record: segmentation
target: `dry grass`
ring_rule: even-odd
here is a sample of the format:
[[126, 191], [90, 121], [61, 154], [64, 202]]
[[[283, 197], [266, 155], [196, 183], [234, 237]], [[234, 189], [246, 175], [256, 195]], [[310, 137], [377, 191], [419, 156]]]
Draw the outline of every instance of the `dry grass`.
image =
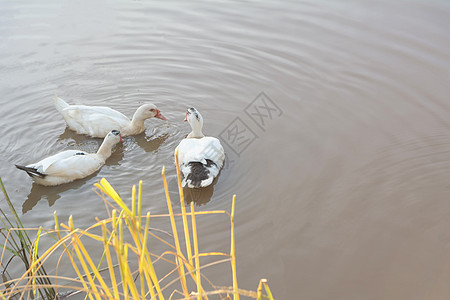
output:
[[[178, 185], [181, 213], [174, 213], [165, 175], [165, 168], [161, 169], [169, 215], [151, 215], [149, 211], [144, 217], [141, 213], [142, 201], [142, 182], [132, 188], [131, 207], [127, 207], [125, 203], [105, 178], [95, 185], [96, 191], [111, 208], [110, 217], [99, 221], [86, 229], [75, 228], [72, 217], [70, 217], [67, 224], [60, 223], [55, 211], [55, 229], [36, 229], [37, 237], [32, 244], [29, 251], [30, 262], [26, 272], [19, 278], [3, 282], [0, 295], [1, 299], [20, 298], [35, 298], [39, 292], [41, 298], [51, 299], [56, 298], [41, 291], [50, 288], [61, 295], [65, 292], [85, 294], [85, 298], [96, 299], [205, 299], [212, 297], [237, 300], [241, 296], [256, 299], [273, 299], [266, 280], [261, 280], [256, 292], [239, 289], [236, 273], [236, 265], [234, 231], [235, 197], [233, 195], [231, 213], [224, 211], [195, 211], [193, 201], [190, 205], [190, 213], [186, 211], [179, 169], [177, 164]], [[198, 245], [197, 224], [196, 219], [205, 215], [218, 215], [229, 216], [231, 234], [230, 253], [214, 252], [200, 252]], [[216, 287], [201, 273], [206, 268], [226, 263], [231, 265], [231, 276], [233, 287]], [[43, 272], [43, 265], [51, 255], [59, 255], [57, 268], [72, 268], [78, 278], [69, 278], [58, 275], [47, 275]], [[150, 228], [150, 221], [159, 218], [170, 219], [173, 240], [163, 239]], [[169, 249], [159, 254], [152, 253], [148, 247], [157, 241]], [[43, 237], [55, 239], [52, 245], [44, 251], [39, 248], [39, 242]], [[162, 262], [171, 267], [171, 271], [161, 275], [158, 266]], [[181, 220], [184, 238], [180, 240], [176, 222]], [[199, 265], [202, 257], [214, 258], [214, 262], [204, 265]], [[27, 232], [22, 228], [18, 232]], [[12, 240], [6, 238], [6, 244]]]

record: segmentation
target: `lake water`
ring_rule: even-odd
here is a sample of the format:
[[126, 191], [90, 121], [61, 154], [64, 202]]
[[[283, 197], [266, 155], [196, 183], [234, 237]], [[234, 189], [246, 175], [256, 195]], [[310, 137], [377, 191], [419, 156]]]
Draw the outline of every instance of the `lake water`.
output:
[[[197, 204], [197, 210], [230, 210], [232, 194], [236, 194], [236, 232], [239, 288], [255, 290], [260, 278], [267, 278], [274, 294], [279, 299], [448, 299], [450, 294], [450, 3], [444, 0], [390, 1], [305, 1], [250, 1], [242, 2], [202, 1], [188, 2], [98, 1], [1, 2], [0, 15], [0, 124], [2, 139], [0, 146], [0, 175], [26, 227], [53, 227], [53, 211], [57, 211], [63, 223], [73, 214], [75, 225], [85, 226], [106, 215], [103, 200], [92, 191], [93, 184], [103, 177], [107, 178], [125, 200], [130, 198], [132, 185], [143, 179], [144, 210], [156, 215], [167, 212], [160, 171], [165, 164], [172, 199], [178, 199], [172, 151], [191, 128], [183, 121], [187, 107], [195, 106], [204, 116], [204, 133], [221, 139], [227, 153], [226, 165], [215, 185], [208, 190], [188, 194]], [[169, 121], [148, 120], [145, 134], [125, 139], [100, 171], [89, 178], [59, 187], [39, 187], [13, 165], [31, 163], [68, 148], [96, 151], [102, 140], [78, 135], [68, 129], [50, 100], [56, 94], [70, 103], [109, 106], [131, 117], [137, 107], [146, 102], [155, 103]], [[199, 220], [200, 246], [203, 250], [229, 251], [229, 224], [226, 218], [205, 217]], [[219, 285], [231, 285], [229, 270], [211, 268], [207, 276]], [[21, 266], [9, 266], [10, 273], [22, 271]], [[2, 199], [1, 208], [8, 208]]]

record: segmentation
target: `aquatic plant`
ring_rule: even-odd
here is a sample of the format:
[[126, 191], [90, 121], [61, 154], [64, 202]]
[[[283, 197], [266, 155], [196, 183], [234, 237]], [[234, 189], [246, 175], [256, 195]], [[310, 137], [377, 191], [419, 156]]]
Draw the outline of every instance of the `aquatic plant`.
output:
[[[6, 288], [0, 293], [0, 297], [11, 298], [14, 294], [7, 291], [11, 286], [14, 281], [9, 278], [7, 269], [10, 264], [19, 260], [23, 263], [25, 270], [29, 270], [32, 259], [37, 260], [38, 258], [36, 250], [39, 242], [39, 233], [34, 246], [25, 229], [11, 201], [1, 178], [0, 179], [0, 186], [13, 218], [0, 208], [0, 219], [3, 225], [0, 229], [0, 233], [5, 239], [4, 243], [0, 243], [2, 250], [0, 259], [3, 285]], [[29, 277], [26, 279], [34, 284], [38, 284], [42, 287], [38, 291], [41, 297], [42, 298], [53, 299], [57, 295], [51, 284], [50, 280], [43, 266], [34, 272], [35, 276], [33, 278]], [[7, 258], [6, 250], [11, 256]]]
[[[39, 229], [31, 251], [31, 260], [25, 273], [19, 278], [4, 282], [1, 297], [6, 299], [14, 295], [24, 296], [26, 292], [33, 296], [42, 288], [52, 287], [58, 293], [53, 295], [41, 294], [42, 298], [53, 299], [61, 296], [76, 293], [85, 293], [85, 297], [91, 299], [170, 299], [182, 297], [186, 299], [205, 299], [216, 295], [222, 299], [239, 299], [240, 295], [256, 299], [273, 299], [266, 280], [261, 280], [256, 292], [240, 289], [237, 281], [234, 227], [235, 206], [236, 196], [232, 197], [231, 212], [223, 211], [195, 211], [194, 202], [190, 203], [190, 212], [186, 210], [178, 163], [176, 163], [181, 213], [175, 213], [170, 199], [164, 167], [161, 172], [169, 214], [153, 215], [148, 212], [142, 216], [142, 180], [137, 187], [132, 186], [131, 207], [127, 205], [106, 179], [102, 179], [95, 185], [97, 193], [111, 209], [108, 218], [101, 220], [85, 229], [75, 227], [73, 217], [69, 217], [67, 224], [59, 223], [57, 213], [54, 214], [56, 228], [47, 230]], [[215, 214], [227, 215], [230, 220], [230, 252], [200, 252], [198, 245], [197, 218]], [[228, 262], [231, 266], [232, 287], [218, 287], [211, 283], [203, 274], [203, 269]], [[43, 265], [50, 256], [59, 254], [58, 266], [71, 266], [78, 278], [69, 278], [58, 275], [49, 276], [43, 273]], [[160, 237], [150, 226], [150, 221], [161, 218], [170, 221], [172, 232], [166, 234], [172, 241]], [[54, 238], [55, 242], [38, 257], [39, 240], [47, 236]], [[162, 276], [157, 268], [160, 261], [170, 265], [172, 270]], [[149, 249], [155, 243], [159, 243], [168, 249], [159, 254], [153, 253]], [[200, 265], [200, 258], [213, 257], [214, 261], [204, 265]], [[181, 219], [184, 238], [180, 238], [177, 226]], [[49, 278], [55, 279], [55, 283], [41, 282]]]

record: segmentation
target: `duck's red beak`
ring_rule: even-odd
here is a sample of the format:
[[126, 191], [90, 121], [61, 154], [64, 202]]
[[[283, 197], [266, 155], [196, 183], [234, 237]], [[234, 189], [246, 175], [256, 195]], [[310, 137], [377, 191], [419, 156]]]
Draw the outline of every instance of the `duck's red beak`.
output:
[[158, 118], [162, 120], [167, 120], [161, 113], [158, 109], [156, 116], [155, 114], [155, 118]]
[[124, 142], [123, 141], [121, 134], [119, 134], [120, 138], [120, 142]]

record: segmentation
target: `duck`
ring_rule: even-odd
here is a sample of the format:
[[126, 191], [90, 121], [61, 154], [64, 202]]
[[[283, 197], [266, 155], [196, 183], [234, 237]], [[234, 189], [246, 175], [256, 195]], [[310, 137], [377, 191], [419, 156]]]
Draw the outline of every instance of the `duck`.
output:
[[111, 130], [106, 136], [96, 153], [89, 153], [79, 150], [67, 150], [48, 157], [36, 163], [33, 163], [25, 166], [21, 165], [14, 165], [19, 169], [25, 171], [32, 179], [35, 183], [45, 186], [54, 186], [71, 182], [75, 180], [84, 178], [92, 174], [98, 170], [104, 165], [106, 160], [111, 156], [113, 147], [117, 144], [122, 141], [121, 133], [117, 130]]
[[225, 154], [224, 150], [218, 138], [203, 135], [202, 131], [203, 123], [203, 118], [199, 111], [193, 107], [187, 110], [185, 120], [190, 124], [192, 131], [179, 144], [175, 150], [175, 157], [178, 152], [178, 164], [183, 176], [182, 186], [190, 188], [201, 188], [209, 186], [218, 175], [224, 164]]
[[69, 105], [66, 101], [56, 96], [53, 99], [54, 105], [59, 113], [62, 115], [67, 125], [70, 129], [75, 131], [79, 134], [84, 134], [92, 137], [103, 138], [113, 129], [121, 131], [122, 137], [137, 135], [145, 131], [144, 120], [151, 118], [158, 118], [162, 120], [167, 120], [161, 113], [155, 105], [150, 103], [142, 105], [135, 112], [131, 120], [123, 114], [111, 108], [103, 106]]

